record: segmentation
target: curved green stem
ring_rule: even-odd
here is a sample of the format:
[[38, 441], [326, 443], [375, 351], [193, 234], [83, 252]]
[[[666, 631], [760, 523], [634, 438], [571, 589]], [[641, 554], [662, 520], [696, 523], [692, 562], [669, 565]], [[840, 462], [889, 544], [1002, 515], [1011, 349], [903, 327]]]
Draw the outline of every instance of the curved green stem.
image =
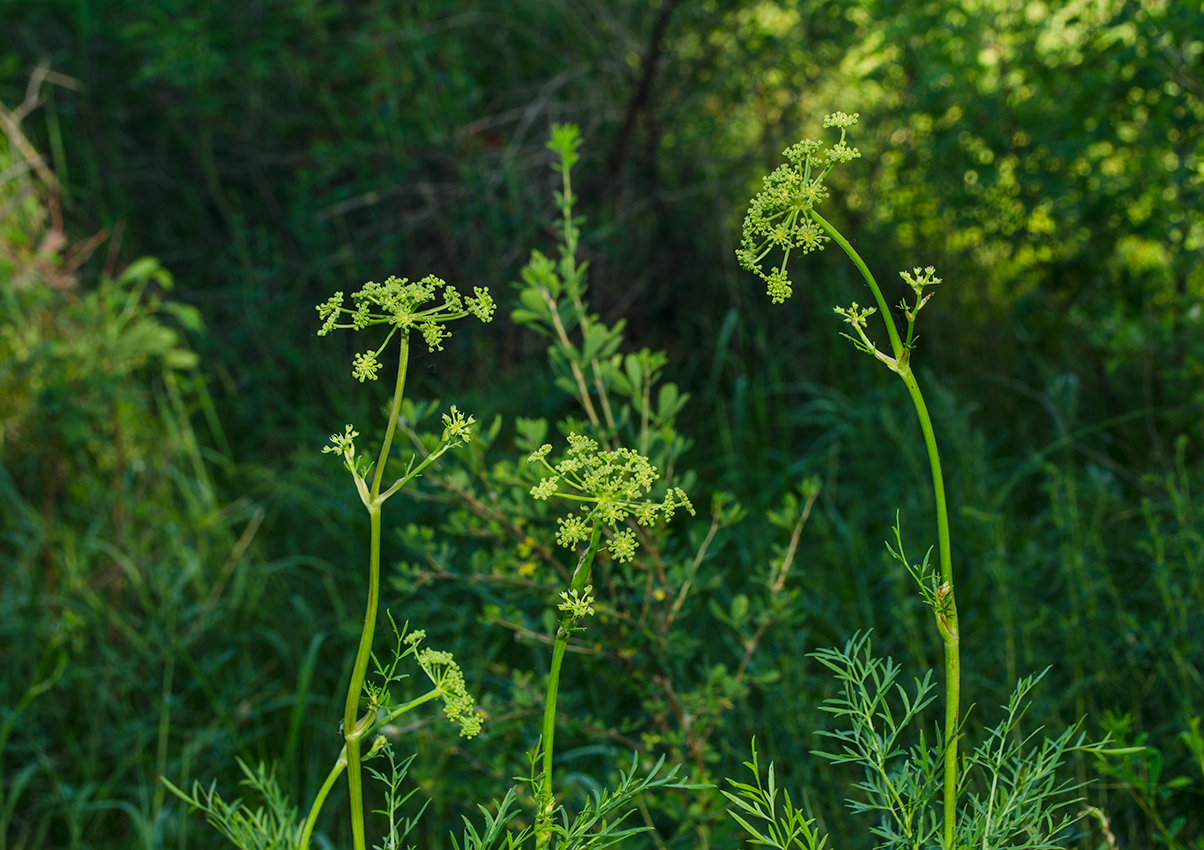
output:
[[373, 717], [360, 728], [357, 715], [360, 695], [371, 653], [379, 596], [380, 534], [380, 504], [373, 504], [368, 507], [371, 527], [369, 591], [363, 629], [349, 685], [344, 712], [344, 732], [347, 742], [346, 747], [354, 850], [365, 850], [366, 846], [363, 803], [360, 742]]
[[445, 442], [441, 447], [430, 454], [415, 468], [402, 478], [397, 480], [388, 490], [378, 496], [377, 503], [381, 504], [410, 481], [420, 475], [422, 471], [453, 446]]
[[944, 786], [944, 833], [946, 850], [953, 850], [957, 789], [957, 744], [960, 710], [960, 633], [954, 590], [947, 503], [939, 454], [929, 413], [915, 377], [909, 367], [899, 373], [908, 389], [919, 418], [930, 462], [938, 524], [938, 546], [942, 583], [937, 590], [936, 622], [944, 643], [946, 696], [945, 705], [945, 728], [946, 740], [944, 758], [945, 777]]
[[848, 241], [828, 222], [814, 210], [810, 210], [810, 215], [846, 253], [858, 268], [872, 291], [889, 336], [892, 350], [896, 360], [902, 361], [907, 350], [903, 344], [886, 301], [876, 281], [866, 265]]
[[347, 763], [346, 748], [344, 750], [329, 773], [319, 791], [311, 807], [299, 845], [300, 850], [308, 850], [309, 844], [318, 816], [327, 796], [345, 767]]
[[887, 330], [894, 355], [893, 360], [875, 352], [904, 381], [919, 419], [930, 463], [937, 517], [939, 557], [942, 583], [936, 593], [936, 623], [944, 643], [945, 667], [945, 730], [946, 740], [944, 756], [944, 845], [947, 850], [952, 850], [955, 833], [958, 771], [957, 754], [958, 729], [960, 714], [960, 634], [955, 598], [947, 504], [939, 452], [929, 412], [909, 362], [910, 349], [903, 343], [881, 290], [863, 260], [844, 237], [813, 209], [809, 214], [845, 252], [858, 268], [872, 291]]
[[942, 581], [949, 584], [950, 589], [944, 598], [951, 603], [953, 580], [948, 512], [941, 465], [933, 427], [925, 402], [913, 372], [908, 368], [901, 375], [911, 397], [919, 419], [929, 457], [937, 512], [938, 534], [938, 547]]
[[[537, 850], [541, 850], [548, 845], [551, 835], [551, 818], [555, 800], [551, 784], [552, 767], [554, 752], [555, 717], [560, 671], [567, 648], [573, 616], [566, 612], [558, 625], [549, 675], [541, 733], [542, 754], [541, 783], [538, 796], [536, 843]], [[579, 594], [584, 589], [601, 537], [602, 526], [600, 521], [595, 523], [588, 547], [581, 556], [570, 583], [570, 595], [575, 591]]]

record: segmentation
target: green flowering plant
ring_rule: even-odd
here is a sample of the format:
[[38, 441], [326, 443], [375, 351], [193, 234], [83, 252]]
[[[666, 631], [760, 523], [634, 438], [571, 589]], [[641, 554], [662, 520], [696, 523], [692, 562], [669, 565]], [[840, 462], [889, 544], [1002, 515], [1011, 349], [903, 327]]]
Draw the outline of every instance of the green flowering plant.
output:
[[[805, 139], [782, 152], [788, 161], [765, 177], [762, 191], [751, 200], [744, 222], [741, 245], [735, 254], [741, 266], [755, 273], [766, 282], [768, 293], [773, 303], [782, 303], [792, 295], [792, 285], [787, 272], [787, 265], [793, 251], [797, 250], [804, 254], [821, 249], [832, 235], [813, 209], [830, 195], [823, 182], [834, 166], [861, 156], [859, 151], [846, 143], [846, 130], [855, 123], [858, 116], [838, 112], [824, 118], [824, 126], [840, 128], [840, 141], [828, 148], [818, 140]], [[776, 249], [782, 252], [780, 263], [766, 268], [762, 262]]]
[[577, 623], [594, 614], [592, 585], [586, 583], [605, 528], [611, 532], [606, 548], [616, 562], [631, 562], [638, 546], [634, 529], [618, 527], [632, 519], [647, 528], [661, 518], [669, 522], [679, 507], [694, 515], [693, 505], [680, 487], [669, 487], [661, 503], [643, 498], [661, 475], [646, 457], [624, 446], [604, 451], [595, 440], [577, 433], [567, 434], [568, 449], [554, 465], [546, 460], [553, 447], [545, 443], [529, 455], [528, 463], [541, 465], [548, 474], [529, 490], [534, 499], [545, 501], [554, 496], [590, 506], [558, 519], [557, 544], [572, 550], [581, 542], [589, 541], [585, 549], [581, 552], [567, 591], [561, 591], [558, 609], [562, 615], [557, 627], [546, 697], [541, 737], [542, 763], [540, 772], [535, 776], [537, 809], [536, 848], [547, 847], [553, 833], [553, 816], [556, 804], [551, 782], [556, 709], [560, 671], [571, 633], [582, 630]]
[[[801, 624], [807, 613], [797, 604], [800, 538], [819, 491], [817, 480], [786, 496], [769, 521], [786, 534], [754, 568], [734, 575], [716, 555], [728, 545], [746, 510], [729, 493], [712, 493], [697, 522], [684, 522], [696, 478], [681, 458], [692, 444], [675, 419], [690, 397], [665, 378], [670, 360], [663, 351], [628, 351], [621, 318], [608, 325], [590, 311], [589, 290], [569, 169], [577, 157], [579, 137], [574, 127], [555, 126], [549, 144], [556, 173], [559, 250], [548, 256], [535, 249], [518, 277], [513, 321], [548, 341], [548, 359], [564, 411], [560, 420], [495, 417], [454, 459], [423, 477], [422, 497], [450, 509], [439, 527], [409, 523], [397, 532], [415, 559], [401, 564], [392, 584], [420, 604], [445, 605], [451, 588], [464, 600], [461, 612], [477, 604], [483, 621], [512, 631], [517, 643], [552, 653], [547, 681], [498, 654], [490, 672], [512, 677], [513, 691], [491, 694], [491, 746], [531, 752], [530, 786], [535, 816], [524, 822], [541, 843], [564, 848], [590, 811], [569, 811], [569, 788], [592, 782], [554, 749], [596, 737], [600, 713], [617, 709], [630, 721], [607, 735], [646, 755], [691, 762], [694, 779], [710, 781], [720, 757], [715, 741], [746, 694], [775, 680], [777, 672], [754, 657], [775, 627]], [[716, 826], [717, 791], [704, 795], [676, 792], [638, 802], [644, 824], [678, 822], [678, 837], [693, 831], [704, 844]], [[416, 447], [432, 446], [439, 432], [421, 423], [435, 408], [410, 406], [399, 423]], [[465, 831], [465, 847], [489, 842], [487, 834], [517, 846], [527, 833], [498, 832], [510, 809], [504, 800], [481, 833]], [[577, 687], [557, 697], [569, 652], [588, 666], [589, 691], [605, 691], [602, 704]], [[520, 718], [533, 709], [543, 713], [542, 735], [535, 750]], [[482, 780], [480, 770], [464, 774], [462, 788]], [[510, 769], [499, 754], [488, 768], [495, 773]], [[518, 460], [506, 443], [511, 423]], [[600, 549], [601, 570], [588, 568]], [[620, 786], [608, 806], [628, 793]]]
[[[297, 847], [303, 850], [308, 847], [325, 799], [348, 764], [350, 748], [360, 741], [370, 741], [369, 750], [361, 757], [361, 763], [383, 754], [391, 765], [389, 777], [369, 767], [369, 773], [386, 784], [390, 819], [390, 833], [396, 833], [395, 814], [400, 803], [395, 797], [412, 757], [399, 765], [395, 760], [384, 730], [404, 714], [428, 702], [439, 700], [443, 702], [446, 719], [459, 725], [461, 737], [472, 738], [481, 731], [482, 717], [466, 688], [463, 674], [451, 653], [421, 646], [426, 634], [424, 630], [408, 631], [408, 623], [399, 629], [390, 612], [389, 619], [395, 639], [391, 661], [385, 666], [372, 654], [373, 676], [365, 679], [363, 690], [366, 704], [363, 713], [351, 727], [340, 719], [339, 728], [347, 742], [320, 789], [309, 812]], [[401, 703], [393, 702], [390, 685], [408, 677], [397, 672], [402, 660], [412, 657], [432, 686], [426, 693]], [[403, 833], [413, 824], [407, 823]]]
[[[465, 686], [463, 674], [450, 653], [420, 646], [426, 636], [423, 630], [408, 631], [408, 624], [399, 628], [390, 613], [389, 618], [395, 638], [391, 661], [384, 665], [373, 655], [374, 674], [364, 682], [365, 711], [352, 728], [340, 720], [338, 732], [350, 741], [367, 740], [371, 743], [360, 759], [370, 774], [386, 786], [386, 809], [392, 846], [410, 830], [418, 817], [399, 822], [397, 811], [413, 792], [403, 794], [399, 791], [413, 757], [397, 762], [386, 732], [402, 715], [428, 702], [442, 700], [446, 718], [460, 726], [460, 736], [468, 738], [480, 733], [482, 718]], [[251, 811], [238, 800], [227, 804], [212, 785], [206, 788], [197, 782], [188, 794], [164, 778], [166, 787], [203, 815], [221, 834], [242, 850], [273, 848], [284, 850], [304, 850], [309, 847], [317, 821], [328, 795], [348, 765], [348, 746], [346, 742], [314, 799], [304, 823], [297, 822], [299, 814], [279, 788], [273, 772], [261, 763], [254, 772], [240, 759], [239, 764], [246, 778], [241, 783], [259, 793], [267, 806]], [[430, 681], [431, 688], [418, 697], [401, 702], [393, 701], [390, 685], [408, 677], [397, 670], [405, 658], [412, 658]], [[366, 765], [368, 761], [383, 756], [390, 766], [388, 774]]]
[[[817, 140], [806, 139], [783, 152], [788, 160], [766, 178], [763, 190], [749, 202], [737, 262], [766, 281], [771, 301], [782, 304], [793, 293], [786, 267], [794, 247], [805, 252], [822, 249], [827, 241], [835, 241], [857, 266], [873, 294], [877, 307], [863, 308], [857, 302], [835, 309], [857, 336], [846, 335], [858, 349], [875, 357], [903, 379], [918, 415], [930, 461], [937, 512], [938, 548], [941, 570], [941, 609], [936, 621], [945, 646], [945, 728], [948, 732], [944, 753], [944, 839], [947, 847], [953, 847], [958, 783], [957, 733], [960, 715], [960, 636], [954, 588], [947, 505], [940, 458], [928, 409], [910, 363], [916, 315], [928, 300], [923, 288], [940, 282], [933, 269], [902, 274], [915, 296], [914, 305], [901, 304], [907, 321], [906, 341], [901, 338], [893, 316], [874, 276], [848, 241], [815, 208], [830, 195], [823, 182], [837, 164], [854, 160], [860, 153], [846, 143], [846, 133], [857, 121], [857, 114], [834, 113], [825, 117], [823, 127], [840, 129], [839, 142], [829, 148]], [[890, 341], [891, 353], [881, 352], [867, 334], [868, 318], [880, 314]], [[763, 264], [770, 253], [781, 248], [782, 261], [767, 271]]]
[[[775, 624], [802, 622], [794, 580], [800, 536], [818, 494], [818, 483], [804, 482], [800, 498], [788, 497], [773, 521], [789, 536], [759, 568], [725, 581], [716, 556], [746, 512], [729, 494], [712, 493], [702, 521], [687, 523], [695, 477], [680, 459], [691, 443], [674, 421], [689, 397], [664, 379], [670, 361], [664, 352], [626, 351], [621, 320], [607, 326], [588, 310], [585, 263], [575, 255], [580, 244], [568, 168], [577, 153], [576, 128], [556, 127], [550, 144], [564, 191], [556, 194], [563, 227], [558, 261], [535, 251], [520, 276], [514, 321], [550, 339], [548, 356], [557, 385], [576, 402], [561, 422], [518, 417], [512, 422], [517, 456], [505, 442], [510, 433], [500, 416], [485, 421], [450, 464], [431, 465], [423, 475], [421, 499], [450, 508], [437, 527], [414, 521], [397, 526], [398, 538], [419, 558], [400, 564], [391, 585], [418, 605], [447, 606], [449, 585], [468, 598], [457, 602], [457, 617], [470, 621], [478, 601], [481, 621], [513, 631], [516, 640], [551, 656], [543, 680], [503, 649], [490, 664], [490, 676], [513, 678], [513, 691], [491, 694], [489, 756], [478, 755], [491, 775], [514, 774], [505, 754], [525, 750], [530, 758], [530, 782], [487, 811], [483, 833], [466, 822], [465, 847], [492, 841], [569, 849], [576, 841], [609, 843], [634, 830], [617, 828], [622, 819], [637, 811], [646, 826], [669, 819], [688, 824], [704, 841], [717, 821], [713, 807], [685, 790], [695, 787], [653, 769], [637, 784], [632, 774], [583, 809], [570, 806], [571, 789], [597, 784], [565, 763], [576, 740], [596, 735], [599, 713], [583, 705], [581, 688], [560, 690], [569, 653], [586, 660], [593, 685], [604, 685], [606, 702], [623, 705], [632, 722], [608, 736], [638, 753], [632, 768], [690, 759], [696, 778], [706, 781], [718, 762], [714, 741], [743, 695], [774, 680], [776, 672], [754, 662], [754, 653]], [[437, 404], [404, 402], [396, 422], [416, 454], [415, 468], [455, 430], [455, 413], [437, 425]], [[370, 475], [353, 428], [332, 439], [329, 451], [366, 482]], [[460, 799], [487, 799], [493, 790], [480, 766], [457, 780]], [[530, 792], [530, 809], [516, 830], [505, 827], [515, 802]], [[719, 646], [696, 639], [703, 619], [715, 625]], [[631, 796], [653, 786], [676, 791], [653, 799]], [[530, 712], [539, 714], [538, 738], [521, 722]], [[428, 597], [424, 587], [438, 581], [440, 589]], [[491, 649], [505, 642], [482, 638]], [[334, 324], [349, 324], [345, 313]]]
[[388, 489], [374, 497], [370, 495], [367, 478], [372, 470], [372, 463], [355, 452], [354, 439], [360, 434], [348, 423], [343, 434], [333, 433], [329, 438], [330, 444], [322, 449], [323, 453], [339, 454], [343, 459], [345, 468], [351, 473], [358, 493], [365, 506], [369, 507], [374, 500], [379, 505], [412, 480], [447, 451], [468, 443], [472, 438], [472, 427], [476, 421], [472, 414], [467, 417], [452, 404], [449, 413], [442, 415], [444, 427], [440, 445], [435, 451], [428, 453], [420, 462], [415, 455], [408, 461], [403, 475], [394, 482]]
[[[440, 350], [449, 333], [445, 324], [471, 315], [483, 322], [491, 321], [496, 306], [487, 289], [475, 286], [472, 296], [465, 296], [437, 277], [427, 276], [416, 282], [391, 276], [382, 283], [368, 282], [351, 295], [352, 308], [346, 307], [343, 292], [338, 292], [316, 308], [322, 323], [319, 336], [336, 329], [364, 330], [377, 325], [388, 325], [389, 331], [380, 346], [355, 354], [353, 374], [359, 381], [375, 380], [381, 367], [380, 356], [396, 336], [399, 341], [399, 366], [384, 441], [372, 474], [372, 465], [357, 457], [353, 440], [357, 434], [349, 424], [342, 435], [334, 434], [324, 451], [341, 455], [370, 518], [369, 594], [359, 648], [352, 669], [343, 716], [354, 846], [356, 850], [365, 849], [362, 779], [360, 769], [360, 741], [369, 729], [357, 719], [372, 642], [379, 599], [381, 505], [446, 452], [471, 440], [475, 419], [460, 412], [454, 405], [443, 417], [444, 428], [439, 446], [420, 460], [412, 454], [401, 475], [382, 492], [382, 480], [402, 404], [408, 365], [411, 331], [418, 330], [431, 351]], [[416, 654], [419, 665], [443, 691], [456, 696], [448, 705], [448, 718], [461, 721], [464, 734], [475, 734], [481, 726], [463, 692], [462, 677], [449, 656], [425, 650]], [[364, 717], [375, 716], [372, 695], [369, 691], [369, 712]], [[412, 651], [418, 645], [416, 640], [409, 645]]]
[[[442, 351], [442, 342], [450, 335], [446, 323], [472, 315], [484, 322], [490, 322], [497, 306], [486, 288], [474, 287], [473, 295], [467, 297], [437, 277], [428, 276], [416, 282], [390, 276], [383, 283], [369, 282], [351, 295], [352, 308], [347, 308], [344, 293], [340, 290], [316, 308], [323, 323], [317, 335], [324, 336], [336, 329], [362, 330], [375, 325], [388, 325], [390, 329], [385, 339], [377, 348], [358, 353], [354, 357], [353, 376], [362, 382], [376, 379], [381, 365], [378, 358], [398, 331], [405, 337], [410, 329], [418, 329], [431, 351]], [[442, 295], [442, 304], [426, 306]]]
[[[378, 325], [389, 326], [383, 342], [354, 356], [352, 375], [361, 382], [378, 379], [382, 355], [393, 342], [400, 358], [384, 439], [375, 462], [358, 452], [355, 441], [360, 435], [351, 423], [332, 435], [322, 451], [340, 457], [370, 518], [369, 586], [362, 630], [339, 725], [346, 743], [313, 802], [304, 826], [293, 827], [286, 810], [273, 806], [275, 821], [287, 822], [285, 832], [297, 837], [282, 843], [238, 822], [239, 805], [225, 807], [211, 787], [207, 793], [197, 785], [189, 796], [168, 783], [169, 789], [208, 814], [208, 819], [248, 850], [281, 846], [307, 850], [320, 811], [335, 782], [346, 770], [354, 850], [367, 850], [362, 777], [362, 762], [383, 753], [389, 757], [391, 776], [372, 770], [389, 788], [390, 841], [395, 841], [399, 833], [392, 819], [400, 804], [397, 792], [410, 760], [397, 763], [379, 729], [405, 712], [433, 699], [443, 699], [446, 718], [460, 726], [462, 736], [472, 737], [480, 731], [482, 717], [466, 689], [463, 675], [450, 653], [420, 647], [426, 632], [393, 628], [397, 641], [390, 664], [381, 665], [372, 652], [380, 594], [381, 512], [383, 504], [448, 451], [473, 440], [475, 419], [453, 406], [442, 417], [443, 429], [437, 446], [420, 457], [412, 453], [391, 485], [384, 486], [384, 476], [403, 403], [412, 331], [420, 334], [431, 351], [441, 350], [449, 322], [470, 316], [489, 323], [496, 309], [488, 290], [478, 287], [467, 297], [434, 275], [415, 282], [391, 276], [382, 283], [368, 282], [350, 296], [352, 307], [348, 307], [343, 292], [337, 292], [316, 308], [322, 324], [318, 332], [321, 337], [338, 328], [361, 332]], [[390, 695], [390, 685], [405, 678], [396, 671], [405, 658], [412, 658], [432, 683], [431, 690], [416, 699], [396, 705]], [[375, 681], [367, 676], [370, 660], [375, 666]], [[266, 789], [270, 777], [255, 780]]]
[[[366, 680], [364, 690], [367, 701], [365, 716], [371, 718], [371, 726], [378, 728], [385, 722], [390, 722], [402, 713], [417, 705], [438, 698], [444, 702], [444, 713], [448, 720], [460, 726], [460, 736], [467, 738], [475, 737], [481, 730], [481, 716], [475, 707], [475, 700], [467, 691], [463, 674], [451, 653], [421, 646], [427, 635], [424, 629], [408, 631], [408, 623], [399, 630], [391, 614], [387, 612], [396, 640], [389, 666], [384, 666], [373, 653], [374, 679]], [[388, 686], [407, 677], [396, 671], [402, 660], [412, 657], [433, 686], [432, 690], [395, 713]], [[377, 714], [379, 709], [390, 713], [382, 720]]]
[[[892, 660], [873, 657], [867, 635], [857, 634], [841, 649], [822, 650], [812, 654], [844, 684], [843, 694], [825, 701], [823, 709], [851, 725], [849, 729], [823, 733], [839, 743], [838, 752], [818, 753], [836, 763], [855, 763], [865, 770], [865, 779], [857, 785], [865, 800], [849, 801], [853, 812], [879, 812], [882, 820], [872, 830], [885, 847], [1057, 847], [1074, 818], [1064, 814], [1078, 785], [1056, 782], [1056, 773], [1072, 751], [1101, 755], [1125, 752], [1087, 741], [1075, 726], [1053, 739], [1020, 736], [1019, 727], [1027, 694], [1041, 676], [1020, 680], [1006, 709], [1007, 717], [979, 748], [959, 758], [961, 673], [959, 624], [943, 473], [931, 417], [911, 365], [916, 317], [933, 295], [925, 290], [941, 283], [932, 266], [899, 273], [912, 295], [897, 306], [907, 328], [903, 334], [870, 268], [840, 232], [815, 210], [829, 195], [823, 181], [836, 165], [860, 156], [845, 140], [858, 116], [839, 112], [824, 117], [824, 127], [840, 129], [840, 140], [831, 147], [806, 139], [783, 152], [788, 161], [765, 178], [763, 190], [750, 201], [737, 262], [763, 279], [772, 302], [782, 303], [793, 294], [787, 267], [792, 251], [810, 252], [836, 241], [862, 274], [877, 306], [863, 307], [857, 302], [833, 309], [854, 332], [845, 335], [857, 349], [876, 358], [903, 380], [916, 412], [928, 454], [936, 509], [938, 566], [930, 564], [931, 549], [920, 564], [912, 564], [904, 553], [897, 517], [889, 554], [906, 568], [932, 612], [944, 649], [944, 723], [929, 746], [921, 731], [919, 745], [904, 750], [899, 736], [935, 698], [930, 670], [911, 695], [898, 683], [899, 669]], [[770, 765], [768, 790], [761, 784], [755, 749], [749, 766], [757, 776], [756, 785], [732, 782], [737, 793], [724, 792], [736, 808], [730, 811], [757, 844], [801, 850], [821, 850], [826, 840], [788, 799], [784, 810], [774, 811], [774, 773]], [[882, 351], [868, 334], [869, 318], [879, 315], [889, 338], [889, 350]], [[769, 823], [764, 832], [747, 822], [750, 815]], [[764, 265], [774, 250], [781, 250], [781, 263]], [[1023, 835], [1023, 844], [1009, 843]]]

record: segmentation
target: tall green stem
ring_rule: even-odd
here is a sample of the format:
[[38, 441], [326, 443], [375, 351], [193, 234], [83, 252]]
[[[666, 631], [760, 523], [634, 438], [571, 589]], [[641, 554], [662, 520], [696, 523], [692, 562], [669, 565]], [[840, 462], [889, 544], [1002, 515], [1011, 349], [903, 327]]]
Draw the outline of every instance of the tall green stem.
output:
[[345, 737], [354, 850], [366, 850], [361, 761], [361, 740], [374, 718], [367, 718], [361, 729], [358, 720], [359, 700], [371, 654], [379, 597], [381, 512], [380, 487], [399, 413], [405, 385], [409, 354], [408, 333], [401, 333], [401, 348], [397, 378], [385, 437], [377, 463], [372, 485], [366, 505], [370, 519], [370, 544], [369, 589], [362, 633], [349, 684], [345, 705], [343, 723]]
[[408, 331], [403, 330], [400, 334], [401, 344], [398, 373], [385, 437], [376, 467], [371, 490], [371, 496], [374, 501], [379, 494], [381, 482], [400, 412], [400, 408], [405, 386], [408, 364], [409, 346]]
[[354, 850], [365, 850], [366, 846], [362, 788], [361, 757], [360, 741], [372, 718], [368, 718], [364, 728], [360, 728], [357, 715], [360, 695], [370, 657], [379, 597], [380, 525], [380, 505], [372, 504], [369, 508], [371, 535], [369, 591], [363, 629], [352, 673], [345, 705], [343, 726], [346, 739], [347, 759]]
[[946, 850], [953, 850], [957, 788], [957, 740], [960, 710], [960, 633], [954, 590], [947, 505], [940, 459], [930, 416], [916, 379], [909, 367], [899, 373], [910, 394], [919, 418], [930, 462], [938, 524], [938, 545], [942, 583], [937, 591], [936, 622], [944, 643], [946, 696], [945, 705], [946, 748], [944, 755], [945, 780], [944, 785], [944, 833]]
[[945, 648], [945, 726], [946, 742], [944, 756], [944, 843], [946, 850], [953, 850], [956, 819], [958, 763], [957, 743], [960, 712], [960, 634], [955, 598], [947, 504], [939, 453], [930, 416], [917, 381], [910, 367], [910, 349], [902, 342], [882, 292], [863, 260], [844, 237], [828, 222], [812, 209], [810, 215], [846, 253], [858, 268], [873, 294], [887, 330], [894, 358], [889, 358], [875, 352], [903, 380], [918, 415], [930, 463], [937, 517], [939, 557], [942, 583], [936, 593], [936, 620]]
[[[541, 733], [542, 753], [541, 781], [538, 799], [538, 824], [536, 834], [536, 847], [541, 850], [549, 844], [551, 833], [551, 819], [555, 801], [551, 783], [551, 778], [554, 750], [555, 719], [560, 673], [574, 616], [566, 612], [558, 624], [549, 675]], [[600, 541], [602, 527], [600, 521], [595, 523], [588, 547], [581, 556], [571, 580], [569, 594], [581, 593], [584, 588]]]

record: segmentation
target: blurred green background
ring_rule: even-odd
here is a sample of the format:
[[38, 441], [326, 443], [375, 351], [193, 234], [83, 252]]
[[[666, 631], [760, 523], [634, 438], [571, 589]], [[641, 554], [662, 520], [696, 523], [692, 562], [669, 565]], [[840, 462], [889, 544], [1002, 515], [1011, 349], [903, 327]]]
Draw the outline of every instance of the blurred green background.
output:
[[[913, 554], [932, 544], [926, 464], [902, 385], [843, 340], [832, 309], [863, 294], [846, 259], [833, 248], [797, 263], [795, 298], [776, 307], [733, 259], [744, 206], [789, 143], [818, 134], [825, 112], [857, 112], [860, 159], [836, 173], [825, 209], [885, 282], [905, 267], [935, 265], [944, 282], [924, 317], [917, 354], [949, 475], [971, 728], [991, 720], [1017, 676], [1050, 667], [1029, 720], [1149, 745], [1141, 755], [1073, 766], [1091, 814], [1069, 841], [1084, 847], [1204, 847], [1204, 511], [1204, 209], [1204, 6], [1194, 0], [950, 0], [747, 0], [409, 0], [405, 2], [0, 0], [0, 505], [0, 848], [216, 847], [218, 838], [157, 782], [215, 778], [236, 797], [234, 756], [279, 763], [283, 787], [305, 807], [338, 749], [335, 725], [363, 602], [366, 527], [353, 490], [319, 448], [345, 422], [372, 423], [385, 390], [351, 381], [348, 341], [316, 337], [315, 303], [369, 279], [437, 274], [465, 289], [488, 285], [503, 308], [494, 324], [457, 333], [442, 352], [415, 360], [410, 396], [452, 401], [498, 427], [485, 454], [464, 453], [448, 467], [486, 481], [489, 457], [517, 457], [515, 417], [580, 417], [534, 334], [508, 321], [519, 271], [533, 247], [554, 254], [557, 180], [544, 147], [552, 122], [579, 123], [586, 143], [576, 177], [592, 308], [608, 323], [626, 319], [624, 351], [665, 350], [665, 377], [691, 396], [678, 422], [700, 520], [674, 538], [688, 556], [706, 535], [712, 493], [730, 492], [747, 514], [715, 532], [688, 608], [690, 641], [665, 647], [681, 664], [654, 687], [600, 650], [566, 680], [567, 776], [583, 790], [606, 778], [632, 748], [685, 761], [712, 783], [739, 773], [751, 737], [841, 847], [870, 846], [867, 830], [842, 807], [856, 777], [811, 755], [830, 683], [806, 653], [872, 627], [879, 647], [917, 673], [939, 657], [929, 615], [881, 546], [898, 509]], [[526, 722], [548, 653], [538, 641], [546, 600], [470, 579], [474, 569], [504, 569], [472, 549], [486, 518], [447, 520], [465, 502], [435, 479], [386, 518], [386, 563], [405, 562], [383, 602], [457, 656], [498, 731], [466, 743], [437, 721], [405, 730], [395, 747], [420, 753], [410, 775], [433, 800], [412, 840], [424, 847], [450, 847], [447, 833], [524, 771], [536, 724]], [[713, 791], [647, 803], [662, 846], [736, 847], [738, 836]], [[789, 578], [790, 610], [750, 621], [749, 606], [790, 538], [799, 481], [811, 474], [823, 482]], [[414, 568], [443, 536], [458, 580], [415, 580]], [[336, 799], [322, 827], [337, 847], [345, 825]], [[716, 719], [701, 744], [688, 728], [694, 710]], [[670, 679], [698, 704], [668, 705]]]

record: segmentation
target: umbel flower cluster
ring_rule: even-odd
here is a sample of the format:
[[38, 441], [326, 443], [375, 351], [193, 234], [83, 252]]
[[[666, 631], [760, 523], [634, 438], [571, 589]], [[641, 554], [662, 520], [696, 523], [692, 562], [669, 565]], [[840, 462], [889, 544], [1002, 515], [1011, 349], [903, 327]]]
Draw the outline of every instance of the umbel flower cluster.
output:
[[[840, 141], [827, 149], [821, 141], [805, 139], [784, 151], [787, 162], [765, 177], [762, 191], [752, 199], [744, 221], [741, 245], [736, 253], [739, 264], [766, 281], [769, 295], [774, 303], [781, 303], [793, 293], [786, 269], [792, 251], [799, 250], [803, 253], [822, 249], [829, 237], [811, 212], [829, 195], [823, 181], [835, 164], [849, 161], [861, 155], [858, 150], [847, 145], [845, 139], [846, 129], [856, 123], [857, 115], [838, 112], [824, 117], [824, 127], [835, 127], [841, 130]], [[767, 268], [761, 264], [774, 249], [782, 249], [781, 264]]]
[[554, 496], [592, 504], [587, 510], [559, 519], [558, 543], [567, 548], [590, 538], [594, 525], [600, 523], [615, 530], [606, 548], [620, 562], [631, 561], [638, 546], [634, 530], [615, 528], [631, 516], [642, 526], [650, 526], [660, 518], [670, 521], [678, 508], [683, 508], [692, 515], [696, 512], [684, 491], [675, 487], [667, 490], [662, 502], [643, 499], [659, 476], [658, 471], [646, 458], [633, 450], [621, 447], [611, 451], [600, 451], [597, 442], [587, 437], [573, 433], [568, 435], [569, 448], [562, 459], [553, 466], [546, 459], [552, 448], [548, 443], [531, 454], [527, 462], [541, 464], [551, 473], [531, 489], [532, 496], [542, 501]]
[[467, 691], [463, 674], [451, 653], [418, 646], [426, 635], [425, 630], [415, 630], [406, 635], [403, 642], [415, 651], [418, 664], [439, 691], [444, 704], [444, 712], [449, 721], [460, 724], [462, 737], [472, 738], [479, 733], [482, 725], [482, 715], [476, 710], [473, 698]]
[[[391, 276], [382, 283], [369, 282], [351, 296], [353, 308], [346, 307], [344, 293], [340, 291], [316, 308], [323, 323], [318, 336], [325, 335], [334, 329], [362, 330], [372, 325], [386, 324], [390, 326], [389, 334], [379, 348], [355, 354], [353, 374], [360, 381], [375, 380], [380, 367], [379, 356], [399, 328], [405, 333], [412, 329], [418, 329], [431, 350], [442, 350], [442, 341], [451, 335], [444, 324], [471, 314], [484, 322], [491, 321], [496, 305], [486, 288], [474, 287], [472, 296], [465, 296], [436, 276], [428, 276], [416, 282]], [[442, 304], [430, 304], [441, 294]]]

